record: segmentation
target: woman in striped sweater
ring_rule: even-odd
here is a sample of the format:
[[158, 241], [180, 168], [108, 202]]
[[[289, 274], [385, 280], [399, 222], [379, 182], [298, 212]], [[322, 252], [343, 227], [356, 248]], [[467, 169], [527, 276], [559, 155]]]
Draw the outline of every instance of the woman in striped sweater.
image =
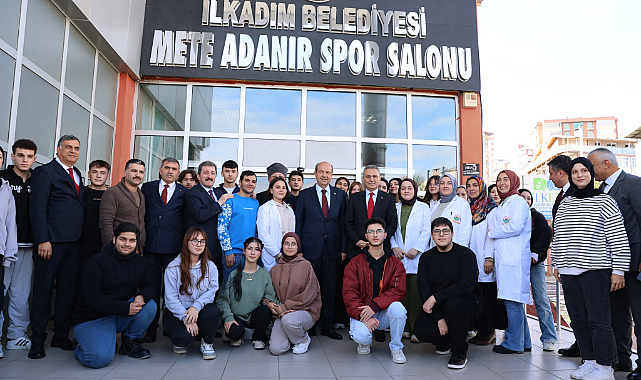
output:
[[580, 157], [572, 160], [570, 174], [570, 188], [560, 204], [554, 223], [554, 239], [552, 245], [552, 263], [555, 268], [555, 276], [562, 284], [568, 311], [584, 364], [571, 373], [571, 378], [588, 380], [601, 379], [614, 379], [612, 366], [617, 360], [615, 340], [611, 324], [609, 293], [625, 286], [624, 272], [629, 266], [631, 255], [622, 216], [615, 201], [609, 196], [594, 188], [594, 168], [587, 158]]

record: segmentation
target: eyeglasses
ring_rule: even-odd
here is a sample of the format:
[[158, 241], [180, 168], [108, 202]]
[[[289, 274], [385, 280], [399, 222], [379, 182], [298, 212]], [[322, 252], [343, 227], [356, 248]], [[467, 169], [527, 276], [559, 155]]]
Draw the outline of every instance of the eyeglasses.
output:
[[435, 229], [431, 232], [435, 235], [446, 235], [444, 236], [451, 235], [449, 234], [453, 231], [451, 229], [447, 228], [443, 229]]
[[382, 229], [378, 229], [376, 230], [368, 230], [367, 233], [370, 234], [376, 235], [379, 234], [383, 234], [385, 231]]
[[198, 246], [206, 245], [207, 241], [208, 240], [204, 240], [192, 239], [190, 241], [193, 245]]
[[299, 245], [295, 242], [291, 242], [293, 243], [287, 242], [285, 242], [284, 245], [286, 247], [296, 247]]

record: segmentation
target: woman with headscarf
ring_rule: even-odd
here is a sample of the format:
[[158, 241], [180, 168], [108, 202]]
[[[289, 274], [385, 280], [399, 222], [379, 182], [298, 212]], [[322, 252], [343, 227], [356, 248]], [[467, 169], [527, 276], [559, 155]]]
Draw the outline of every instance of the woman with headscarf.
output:
[[393, 252], [403, 263], [406, 271], [406, 293], [403, 303], [408, 313], [405, 329], [403, 334], [404, 338], [411, 338], [413, 343], [420, 343], [413, 333], [413, 324], [420, 312], [422, 305], [418, 292], [417, 279], [418, 262], [422, 253], [428, 249], [430, 234], [430, 217], [431, 211], [428, 205], [422, 202], [417, 202], [418, 192], [418, 186], [413, 179], [406, 178], [401, 180], [398, 193], [400, 200], [396, 205], [398, 220], [398, 226], [394, 235], [390, 240]]
[[[439, 189], [440, 199], [436, 205], [432, 207], [432, 211], [430, 223], [438, 217], [444, 217], [451, 221], [453, 226], [453, 242], [465, 247], [469, 246], [472, 229], [472, 217], [469, 203], [464, 199], [457, 196], [455, 190], [458, 186], [456, 178], [450, 174], [445, 174], [440, 178], [439, 185]], [[435, 246], [434, 242], [431, 242], [430, 248]]]
[[532, 299], [530, 293], [530, 258], [531, 214], [527, 202], [519, 196], [520, 179], [517, 174], [509, 170], [503, 170], [498, 175], [496, 183], [501, 202], [489, 221], [488, 237], [494, 240], [494, 254], [498, 293], [498, 298], [503, 300], [506, 308], [508, 320], [508, 326], [505, 332], [505, 339], [501, 344], [493, 347], [494, 352], [502, 354], [520, 353], [531, 350], [531, 343], [528, 324], [525, 312], [525, 303], [532, 304]]
[[567, 308], [583, 362], [581, 366], [569, 375], [574, 379], [614, 379], [612, 366], [617, 360], [615, 337], [611, 327], [610, 292], [623, 288], [625, 284], [624, 272], [628, 270], [631, 257], [629, 245], [623, 219], [615, 200], [594, 187], [595, 172], [592, 163], [586, 158], [580, 157], [573, 160], [570, 167], [570, 186], [566, 195], [560, 203], [554, 222], [554, 239], [552, 245], [552, 263], [555, 268], [555, 277], [562, 283]]
[[488, 220], [493, 216], [498, 206], [488, 194], [484, 180], [479, 176], [472, 176], [467, 179], [466, 188], [470, 198], [470, 204], [472, 216], [472, 233], [469, 247], [476, 255], [479, 273], [478, 282], [483, 294], [484, 307], [481, 314], [473, 326], [478, 334], [468, 342], [481, 346], [494, 343], [496, 339], [495, 334], [495, 329], [504, 330], [507, 326], [506, 314], [504, 302], [497, 298], [496, 276], [494, 270], [493, 240], [487, 237], [488, 227]]

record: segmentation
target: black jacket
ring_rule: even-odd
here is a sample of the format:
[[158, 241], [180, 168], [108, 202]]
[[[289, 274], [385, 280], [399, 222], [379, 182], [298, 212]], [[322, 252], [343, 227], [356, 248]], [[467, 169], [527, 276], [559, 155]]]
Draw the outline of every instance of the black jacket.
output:
[[177, 255], [181, 249], [185, 230], [184, 225], [184, 199], [188, 189], [177, 183], [173, 193], [166, 206], [160, 197], [159, 186], [159, 180], [144, 183], [141, 190], [145, 196], [145, 225], [146, 233], [145, 252]]
[[552, 230], [547, 222], [546, 218], [540, 213], [533, 208], [531, 208], [532, 225], [532, 229], [530, 243], [530, 248], [531, 252], [538, 254], [537, 264], [538, 264], [546, 260], [548, 251], [553, 237]]
[[24, 183], [22, 178], [13, 171], [14, 166], [10, 165], [4, 170], [0, 171], [0, 178], [7, 180], [11, 187], [15, 202], [16, 208], [17, 238], [18, 243], [28, 244], [33, 243], [33, 239], [30, 221], [29, 207], [31, 188], [31, 177], [28, 177]]
[[[355, 244], [360, 240], [366, 241], [364, 224], [367, 220], [366, 191], [362, 191], [351, 195], [345, 213], [345, 228], [348, 238], [347, 257], [352, 258], [359, 254], [361, 250]], [[390, 239], [394, 236], [398, 226], [398, 219], [394, 196], [379, 190], [376, 199], [372, 217], [378, 217], [386, 221], [386, 227], [387, 237], [384, 243], [387, 249], [391, 249]]]

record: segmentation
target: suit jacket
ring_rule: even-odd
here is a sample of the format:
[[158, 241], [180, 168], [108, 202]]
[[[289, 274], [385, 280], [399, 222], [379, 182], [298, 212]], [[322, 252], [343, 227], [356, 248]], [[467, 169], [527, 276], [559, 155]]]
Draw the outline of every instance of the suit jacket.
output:
[[82, 232], [84, 188], [82, 178], [78, 169], [73, 167], [80, 179], [78, 196], [74, 182], [68, 172], [54, 159], [50, 162], [35, 169], [32, 174], [31, 181], [31, 193], [29, 206], [34, 245], [45, 242], [58, 243], [73, 242], [79, 240]]
[[315, 260], [320, 258], [325, 243], [326, 243], [329, 257], [336, 260], [340, 260], [340, 254], [347, 251], [347, 239], [343, 225], [346, 202], [346, 192], [332, 186], [328, 186], [328, 193], [330, 206], [327, 218], [324, 217], [317, 193], [315, 185], [300, 192], [296, 203], [296, 233], [300, 237], [303, 255], [308, 260]]
[[[361, 253], [361, 249], [355, 245], [360, 240], [366, 241], [365, 235], [366, 231], [364, 224], [367, 220], [366, 191], [362, 191], [351, 195], [345, 214], [345, 228], [348, 239], [347, 258], [352, 258]], [[391, 250], [390, 240], [395, 234], [398, 224], [398, 219], [394, 196], [379, 190], [376, 199], [372, 215], [372, 217], [378, 217], [386, 221], [386, 227], [387, 237], [384, 243], [385, 247]]]
[[[200, 227], [206, 232], [211, 259], [216, 263], [221, 254], [221, 247], [218, 238], [217, 231], [218, 215], [222, 210], [220, 204], [212, 199], [211, 197], [199, 183], [185, 192], [185, 210], [187, 229], [193, 227]], [[220, 189], [214, 188], [214, 193], [218, 198], [227, 192]]]
[[177, 183], [174, 191], [166, 206], [162, 201], [159, 190], [159, 180], [144, 183], [141, 189], [145, 197], [145, 205], [146, 209], [145, 220], [145, 226], [147, 234], [147, 239], [145, 249], [148, 252], [177, 255], [181, 250], [185, 230], [184, 225], [184, 201], [187, 188]]
[[641, 260], [641, 193], [639, 189], [641, 188], [641, 178], [622, 171], [621, 173], [608, 193], [617, 203], [624, 220], [624, 224], [626, 230], [631, 251], [631, 258], [630, 271], [637, 271]]

